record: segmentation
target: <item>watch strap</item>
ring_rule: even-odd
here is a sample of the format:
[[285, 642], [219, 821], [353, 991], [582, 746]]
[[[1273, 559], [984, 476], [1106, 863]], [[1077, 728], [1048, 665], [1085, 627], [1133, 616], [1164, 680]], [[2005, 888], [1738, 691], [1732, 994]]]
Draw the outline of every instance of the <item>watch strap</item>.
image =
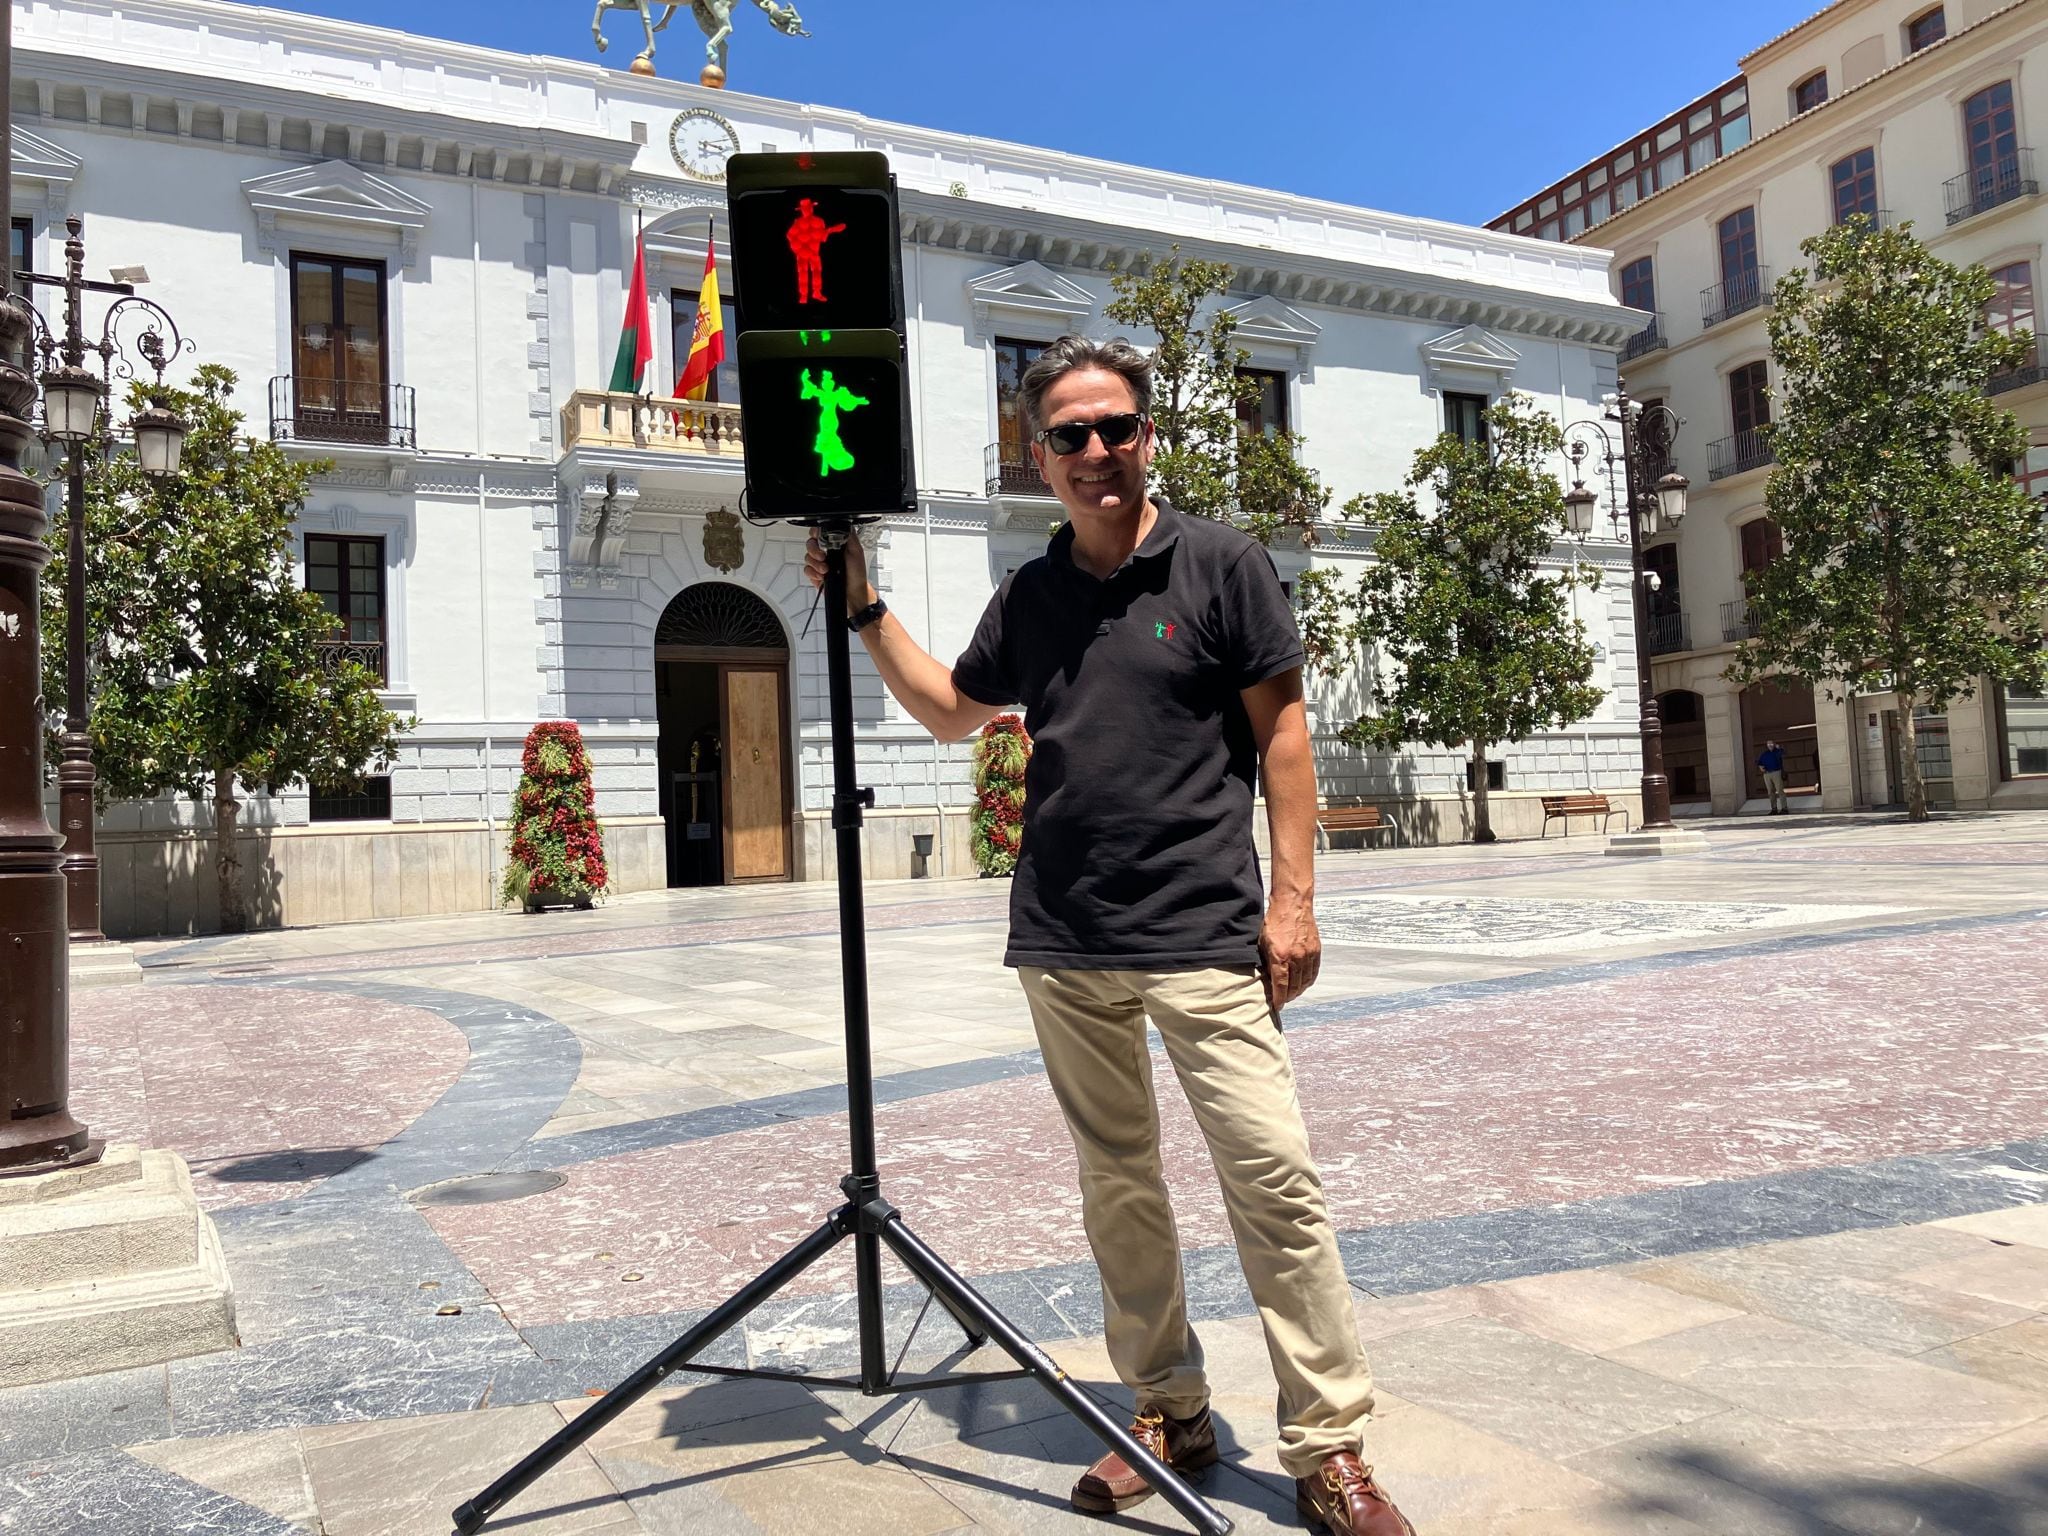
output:
[[888, 611], [886, 603], [878, 597], [875, 601], [849, 616], [847, 621], [849, 630], [856, 633], [878, 620]]

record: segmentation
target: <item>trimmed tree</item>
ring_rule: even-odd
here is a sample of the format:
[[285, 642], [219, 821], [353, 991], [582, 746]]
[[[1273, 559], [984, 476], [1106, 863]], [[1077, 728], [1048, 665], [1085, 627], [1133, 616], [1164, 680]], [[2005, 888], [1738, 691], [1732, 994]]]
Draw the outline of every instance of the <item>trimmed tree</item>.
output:
[[1006, 877], [1014, 872], [1021, 846], [1026, 771], [1032, 744], [1019, 715], [1003, 713], [985, 724], [977, 739], [972, 780], [977, 800], [972, 815], [971, 847], [977, 864], [985, 876]]
[[[1779, 280], [1767, 329], [1780, 383], [1768, 436], [1778, 463], [1766, 486], [1766, 508], [1783, 535], [1783, 554], [1749, 580], [1759, 634], [1740, 648], [1728, 676], [1741, 684], [1788, 673], [1824, 690], [1828, 698], [1888, 692], [1909, 732], [1917, 703], [1941, 713], [1988, 678], [2040, 688], [2044, 680], [2043, 631], [2048, 625], [2048, 557], [2041, 512], [2009, 474], [2027, 448], [2018, 420], [1984, 393], [1991, 375], [2026, 362], [2031, 336], [2002, 334], [1982, 324], [1996, 284], [1983, 267], [1960, 268], [1933, 255], [1905, 228], [1875, 231], [1861, 218], [1801, 243], [1811, 265]], [[1901, 753], [1909, 820], [1925, 821], [1928, 812], [1915, 751]]]
[[[94, 464], [87, 477], [86, 632], [95, 639], [91, 725], [101, 801], [180, 794], [213, 808], [220, 927], [231, 933], [247, 927], [237, 840], [240, 784], [278, 790], [297, 782], [345, 793], [390, 764], [405, 728], [377, 698], [378, 677], [334, 648], [339, 621], [297, 577], [290, 539], [317, 464], [293, 461], [274, 444], [242, 435], [243, 417], [229, 403], [236, 375], [221, 365], [203, 365], [191, 390], [151, 387], [150, 397], [174, 408], [190, 425], [179, 476], [159, 484], [144, 474], [131, 454]], [[45, 697], [63, 698], [66, 510], [53, 520], [50, 540], [58, 556], [44, 582]]]
[[531, 728], [522, 754], [522, 776], [516, 792], [509, 831], [509, 855], [502, 884], [502, 898], [536, 911], [549, 904], [569, 904], [586, 909], [609, 885], [600, 824], [594, 812], [594, 790], [588, 758], [578, 725], [570, 721], [544, 721]]
[[1567, 531], [1561, 486], [1551, 468], [1563, 446], [1556, 422], [1521, 394], [1510, 394], [1486, 413], [1490, 443], [1469, 443], [1448, 432], [1417, 453], [1403, 491], [1355, 497], [1343, 510], [1373, 530], [1373, 562], [1349, 591], [1332, 572], [1312, 572], [1299, 590], [1305, 646], [1313, 663], [1323, 668], [1369, 645], [1377, 655], [1367, 680], [1370, 711], [1340, 732], [1352, 745], [1389, 751], [1416, 740], [1443, 747], [1469, 746], [1476, 843], [1492, 842], [1487, 770], [1493, 746], [1586, 718], [1604, 696], [1591, 682], [1595, 654], [1569, 600], [1574, 585], [1598, 586], [1598, 570], [1567, 569], [1543, 575], [1542, 564]]
[[1110, 278], [1115, 295], [1104, 311], [1110, 322], [1149, 332], [1155, 337], [1153, 416], [1159, 442], [1151, 473], [1162, 494], [1181, 512], [1232, 522], [1267, 545], [1286, 531], [1309, 543], [1332, 492], [1299, 459], [1302, 438], [1291, 431], [1250, 431], [1243, 418], [1260, 394], [1259, 382], [1243, 373], [1252, 356], [1234, 340], [1239, 321], [1228, 310], [1211, 304], [1227, 295], [1234, 270], [1226, 264], [1179, 257], [1177, 246], [1165, 261], [1150, 261], [1141, 272], [1117, 272]]

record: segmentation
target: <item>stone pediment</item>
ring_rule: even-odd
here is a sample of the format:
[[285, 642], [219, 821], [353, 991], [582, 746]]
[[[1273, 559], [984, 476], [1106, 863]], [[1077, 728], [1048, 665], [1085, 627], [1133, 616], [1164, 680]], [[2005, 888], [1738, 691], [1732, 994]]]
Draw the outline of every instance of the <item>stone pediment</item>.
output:
[[1246, 343], [1286, 347], [1304, 353], [1318, 341], [1321, 327], [1305, 315], [1269, 294], [1227, 306], [1225, 310], [1237, 320], [1236, 338]]
[[[17, 184], [41, 185], [43, 192], [43, 202], [50, 213], [62, 213], [67, 205], [70, 190], [82, 167], [81, 158], [51, 141], [17, 125], [13, 130], [11, 150], [11, 178]], [[17, 206], [28, 206], [28, 201], [17, 199]]]
[[1496, 389], [1504, 387], [1521, 360], [1522, 355], [1491, 332], [1478, 325], [1469, 325], [1424, 342], [1420, 349], [1433, 384], [1439, 384], [1444, 373], [1490, 376]]
[[993, 334], [993, 322], [999, 317], [1005, 327], [1016, 328], [1019, 321], [1027, 332], [1052, 337], [1081, 329], [1094, 312], [1097, 299], [1086, 289], [1038, 261], [1027, 261], [970, 279], [965, 285], [979, 331], [985, 336]]
[[257, 215], [259, 250], [272, 251], [280, 221], [348, 227], [396, 240], [403, 265], [411, 266], [417, 254], [418, 236], [428, 220], [430, 205], [383, 179], [346, 162], [337, 160], [258, 176], [242, 182], [243, 192]]

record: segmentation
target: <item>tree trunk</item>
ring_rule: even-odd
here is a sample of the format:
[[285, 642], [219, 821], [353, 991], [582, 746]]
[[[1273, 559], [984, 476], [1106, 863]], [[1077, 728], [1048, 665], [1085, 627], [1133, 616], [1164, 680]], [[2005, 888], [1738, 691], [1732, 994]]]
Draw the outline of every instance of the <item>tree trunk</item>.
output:
[[1487, 743], [1474, 740], [1471, 762], [1474, 790], [1474, 844], [1490, 844], [1497, 840], [1490, 822]]
[[1901, 721], [1903, 738], [1900, 755], [1904, 795], [1907, 804], [1909, 821], [1917, 823], [1928, 820], [1925, 786], [1919, 768], [1914, 712], [1916, 697], [1911, 691], [1899, 691], [1895, 698]]
[[243, 906], [237, 833], [239, 804], [234, 795], [235, 774], [232, 769], [216, 770], [214, 789], [214, 809], [219, 929], [227, 934], [246, 931], [247, 921]]

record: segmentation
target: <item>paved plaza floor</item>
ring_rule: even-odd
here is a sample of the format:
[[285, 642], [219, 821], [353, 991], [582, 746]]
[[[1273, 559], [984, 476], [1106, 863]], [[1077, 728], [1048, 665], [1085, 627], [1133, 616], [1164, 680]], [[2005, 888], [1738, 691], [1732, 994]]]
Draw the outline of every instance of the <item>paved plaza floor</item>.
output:
[[[1599, 838], [1331, 854], [1318, 861], [1323, 978], [1285, 1022], [1381, 1399], [1366, 1454], [1424, 1536], [1860, 1536], [2048, 1533], [2048, 910], [2048, 815], [1898, 820], [1810, 816], [1709, 824], [1710, 853], [1666, 862], [1602, 858]], [[82, 991], [73, 1001], [73, 1106], [101, 1136], [180, 1152], [220, 1232], [237, 1295], [239, 1350], [0, 1394], [0, 1533], [443, 1533], [451, 1510], [824, 1217], [847, 1159], [835, 891], [791, 885], [630, 896], [592, 912], [423, 919], [141, 945], [145, 985]], [[541, 1480], [487, 1528], [522, 1533], [936, 1533], [1185, 1530], [1157, 1500], [1106, 1521], [1069, 1512], [1064, 1493], [1095, 1442], [1029, 1382], [997, 1381], [884, 1400], [829, 1388], [679, 1374]], [[883, 1185], [922, 1235], [1118, 1414], [1130, 1405], [1102, 1353], [1100, 1300], [1080, 1225], [1072, 1157], [1003, 948], [1007, 885], [940, 879], [869, 887], [875, 1066]], [[1300, 1529], [1273, 1452], [1273, 1381], [1201, 1141], [1160, 1059], [1166, 1161], [1226, 1450], [1206, 1489], [1244, 1532]], [[711, 1351], [708, 1362], [836, 1375], [852, 1364], [851, 1262], [835, 1254]], [[913, 1369], [1003, 1370], [991, 1349], [967, 1357], [900, 1270], [886, 1269], [892, 1337]], [[434, 1185], [515, 1170], [514, 1199], [443, 1204]]]

